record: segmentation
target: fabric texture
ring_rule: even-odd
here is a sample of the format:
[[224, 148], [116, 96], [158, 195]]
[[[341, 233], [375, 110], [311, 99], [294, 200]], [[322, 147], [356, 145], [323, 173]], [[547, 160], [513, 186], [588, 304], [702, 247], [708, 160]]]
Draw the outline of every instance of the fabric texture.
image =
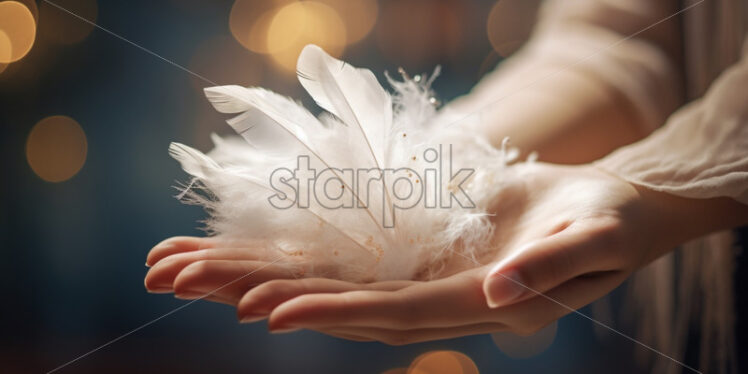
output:
[[671, 116], [664, 126], [644, 140], [622, 148], [599, 161], [597, 165], [634, 183], [655, 190], [690, 198], [729, 197], [748, 205], [748, 89], [748, 58], [741, 62], [729, 69], [712, 85], [703, 98], [695, 100]]

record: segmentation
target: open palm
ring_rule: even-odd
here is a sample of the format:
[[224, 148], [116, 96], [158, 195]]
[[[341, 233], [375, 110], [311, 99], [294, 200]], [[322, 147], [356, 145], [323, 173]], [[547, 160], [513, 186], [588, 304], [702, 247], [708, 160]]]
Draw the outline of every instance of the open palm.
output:
[[508, 183], [495, 198], [490, 210], [495, 228], [491, 251], [481, 258], [475, 259], [455, 255], [448, 263], [441, 278], [427, 281], [409, 280], [360, 284], [321, 278], [305, 278], [271, 262], [257, 261], [251, 248], [229, 248], [216, 238], [171, 238], [157, 245], [149, 254], [147, 264], [152, 266], [145, 279], [146, 287], [153, 292], [174, 292], [177, 297], [191, 299], [203, 297], [236, 306], [239, 319], [246, 322], [269, 318], [269, 328], [275, 332], [306, 328], [353, 340], [378, 340], [392, 345], [498, 331], [528, 334], [604, 295], [621, 283], [632, 271], [655, 258], [673, 243], [657, 241], [658, 221], [650, 194], [620, 179], [590, 167], [566, 167], [535, 163], [512, 166], [506, 176]]

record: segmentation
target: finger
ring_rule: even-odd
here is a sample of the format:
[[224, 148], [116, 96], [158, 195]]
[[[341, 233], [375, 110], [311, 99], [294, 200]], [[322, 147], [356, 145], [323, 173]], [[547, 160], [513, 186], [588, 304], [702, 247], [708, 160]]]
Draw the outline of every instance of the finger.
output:
[[545, 292], [579, 275], [592, 272], [616, 270], [622, 266], [618, 253], [617, 227], [613, 225], [603, 226], [597, 227], [570, 227], [561, 232], [529, 244], [516, 252], [516, 254], [502, 261], [491, 270], [482, 284], [488, 305], [493, 308], [504, 306], [534, 297], [533, 291]]
[[150, 292], [159, 293], [172, 292], [174, 279], [183, 269], [194, 262], [206, 260], [258, 260], [252, 251], [246, 248], [212, 248], [208, 249], [194, 250], [189, 252], [173, 254], [157, 262], [148, 272], [144, 280], [145, 286]]
[[245, 322], [252, 322], [265, 317], [280, 304], [291, 299], [304, 294], [333, 293], [339, 293], [360, 290], [376, 290], [393, 291], [419, 283], [414, 281], [391, 281], [363, 284], [323, 278], [308, 278], [306, 279], [280, 280], [272, 280], [256, 287], [247, 292], [241, 299], [237, 306], [237, 314], [240, 321]]
[[353, 335], [349, 334], [330, 331], [312, 330], [323, 334], [342, 339], [359, 342], [371, 342], [376, 340], [361, 336]]
[[186, 236], [178, 236], [169, 238], [159, 243], [151, 249], [147, 256], [146, 265], [148, 266], [152, 266], [162, 259], [173, 254], [178, 253], [198, 250], [200, 249], [211, 248], [214, 242], [213, 238], [190, 237]]
[[348, 339], [347, 336], [355, 337], [357, 339], [366, 339], [378, 341], [386, 344], [395, 346], [437, 340], [448, 339], [471, 335], [492, 333], [506, 330], [508, 328], [504, 324], [488, 322], [459, 326], [440, 328], [430, 328], [407, 330], [395, 330], [378, 328], [364, 327], [333, 328], [328, 330], [317, 330], [323, 333]]
[[548, 324], [567, 314], [572, 313], [606, 294], [622, 283], [626, 277], [626, 273], [621, 271], [608, 272], [582, 276], [572, 279], [544, 294], [535, 294], [536, 296], [524, 301], [496, 309], [496, 320], [508, 326], [512, 332], [525, 336], [533, 334]]
[[281, 304], [270, 313], [269, 326], [271, 330], [299, 327], [306, 328], [352, 326], [363, 326], [393, 329], [407, 329], [450, 326], [461, 324], [470, 323], [486, 316], [490, 310], [486, 305], [480, 285], [481, 277], [466, 272], [447, 278], [421, 283], [395, 291], [370, 290], [346, 292], [338, 294], [310, 294], [299, 296]]
[[358, 339], [365, 338], [376, 340], [391, 345], [401, 345], [433, 340], [453, 338], [466, 335], [490, 333], [509, 330], [518, 334], [525, 336], [533, 334], [548, 324], [604, 295], [622, 282], [626, 275], [622, 272], [610, 272], [591, 276], [584, 276], [576, 278], [542, 296], [538, 295], [526, 301], [494, 310], [500, 320], [505, 322], [487, 322], [458, 326], [434, 328], [400, 330], [368, 327], [327, 327], [314, 329], [321, 332], [342, 337], [352, 336]]
[[216, 295], [210, 294], [206, 294], [208, 295], [204, 295], [204, 297], [200, 297], [195, 299], [185, 299], [188, 300], [194, 300], [198, 299], [210, 301], [215, 303], [224, 304], [231, 306], [235, 306], [237, 304], [233, 301]]
[[253, 286], [270, 280], [277, 279], [293, 278], [294, 274], [291, 269], [265, 262], [251, 261], [219, 260], [206, 260], [193, 263], [183, 269], [174, 280], [174, 288], [175, 296], [185, 299], [192, 299], [201, 298], [207, 295], [214, 295], [233, 305], [235, 305], [246, 291]]

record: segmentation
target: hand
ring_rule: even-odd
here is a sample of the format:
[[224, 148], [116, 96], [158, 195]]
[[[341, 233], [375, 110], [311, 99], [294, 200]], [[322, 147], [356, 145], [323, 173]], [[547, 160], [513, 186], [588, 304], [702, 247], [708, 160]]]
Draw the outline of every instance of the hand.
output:
[[236, 305], [239, 318], [245, 322], [269, 317], [269, 328], [276, 331], [306, 328], [353, 340], [374, 340], [398, 344], [506, 330], [521, 334], [528, 334], [607, 293], [619, 284], [633, 271], [696, 233], [698, 226], [682, 217], [693, 217], [694, 205], [701, 209], [729, 204], [723, 201], [694, 202], [636, 188], [627, 182], [589, 167], [565, 167], [537, 164], [515, 166], [507, 176], [508, 184], [497, 196], [492, 210], [496, 230], [491, 254], [476, 264], [457, 257], [450, 265], [452, 275], [433, 281], [406, 281], [357, 284], [328, 279], [296, 279], [289, 271], [252, 258], [252, 250], [223, 248], [214, 239], [176, 238], [156, 246], [149, 256], [149, 263], [154, 265], [146, 278], [148, 289], [167, 291], [172, 288], [178, 297], [197, 298], [227, 283], [231, 284], [207, 295], [209, 299]]
[[213, 301], [232, 305], [236, 305], [242, 295], [253, 286], [269, 280], [299, 277], [288, 269], [271, 263], [258, 261], [256, 253], [262, 249], [252, 246], [237, 246], [212, 238], [184, 237], [174, 237], [163, 241], [157, 245], [149, 252], [146, 263], [150, 268], [144, 280], [145, 286], [151, 293], [174, 293], [176, 298], [189, 299], [204, 298]]
[[[494, 248], [486, 266], [458, 260], [450, 264], [455, 273], [445, 278], [426, 282], [375, 283], [360, 285], [325, 279], [275, 280], [258, 286], [248, 292], [238, 304], [238, 314], [249, 321], [269, 315], [270, 330], [282, 331], [299, 328], [309, 328], [332, 335], [355, 340], [376, 340], [391, 344], [402, 344], [474, 334], [508, 330], [523, 335], [530, 334], [566, 314], [602, 296], [622, 282], [631, 271], [655, 256], [651, 252], [655, 244], [646, 240], [656, 228], [649, 224], [656, 218], [647, 216], [645, 200], [635, 187], [617, 178], [588, 167], [562, 167], [542, 165], [522, 165], [507, 176], [510, 182], [497, 197], [493, 207], [495, 228]], [[636, 230], [641, 235], [628, 235]]]

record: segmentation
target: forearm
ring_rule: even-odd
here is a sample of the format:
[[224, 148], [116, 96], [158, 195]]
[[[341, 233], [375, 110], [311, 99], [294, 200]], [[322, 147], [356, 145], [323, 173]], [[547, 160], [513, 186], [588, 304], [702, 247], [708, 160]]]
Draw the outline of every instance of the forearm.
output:
[[651, 213], [652, 234], [657, 238], [650, 261], [679, 245], [708, 234], [748, 224], [748, 206], [728, 197], [711, 198], [707, 199], [687, 198], [676, 196], [669, 193], [655, 191], [640, 186], [638, 189]]
[[677, 7], [676, 1], [656, 2], [629, 0], [619, 2], [613, 1], [547, 2], [531, 39], [526, 46], [483, 79], [470, 94], [456, 100], [448, 108], [478, 121], [472, 121], [476, 131], [485, 135], [496, 146], [507, 136], [525, 153], [537, 151], [541, 160], [557, 163], [581, 163], [595, 160], [617, 148], [642, 138], [664, 122], [668, 115], [682, 103], [678, 31], [678, 24], [674, 21], [664, 22], [653, 28], [645, 28], [673, 13]]
[[[642, 121], [630, 105], [617, 93], [594, 78], [578, 72], [570, 71], [561, 71], [526, 90], [519, 90], [502, 100], [481, 116], [482, 124], [480, 130], [497, 147], [505, 137], [509, 136], [513, 144], [525, 153], [533, 151], [538, 153], [541, 160], [556, 163], [573, 164], [589, 162], [602, 157], [614, 149], [636, 141], [647, 135], [636, 123]], [[542, 74], [551, 69], [539, 69], [538, 73]]]

